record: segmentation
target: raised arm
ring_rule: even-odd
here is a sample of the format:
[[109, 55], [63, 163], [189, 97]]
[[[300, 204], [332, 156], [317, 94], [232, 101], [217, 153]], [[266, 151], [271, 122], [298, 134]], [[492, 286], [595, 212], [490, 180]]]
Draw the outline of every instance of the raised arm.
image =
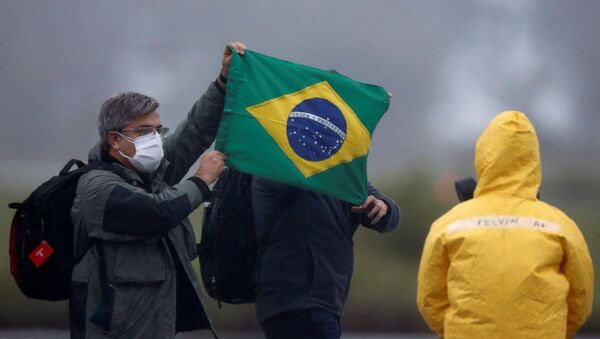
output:
[[242, 55], [246, 46], [239, 42], [231, 42], [224, 50], [221, 71], [217, 80], [210, 85], [204, 95], [193, 105], [184, 121], [180, 123], [175, 132], [164, 140], [164, 157], [171, 163], [164, 179], [171, 185], [180, 181], [192, 165], [206, 149], [210, 147], [216, 136], [219, 126], [224, 106], [226, 85], [225, 84], [232, 52], [232, 48]]
[[163, 142], [164, 152], [164, 158], [169, 161], [170, 165], [166, 175], [165, 179], [171, 186], [180, 181], [189, 169], [205, 150], [209, 148], [216, 136], [222, 114], [225, 95], [218, 89], [216, 84], [214, 83], [209, 86], [206, 92], [193, 106], [189, 112], [186, 119], [178, 126], [174, 133], [167, 137]]

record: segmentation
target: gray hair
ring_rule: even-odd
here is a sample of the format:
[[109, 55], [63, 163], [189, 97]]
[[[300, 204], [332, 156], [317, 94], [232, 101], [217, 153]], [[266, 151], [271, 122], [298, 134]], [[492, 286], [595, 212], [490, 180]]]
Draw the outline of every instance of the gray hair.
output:
[[101, 107], [98, 122], [98, 128], [100, 139], [100, 144], [102, 149], [107, 150], [111, 149], [108, 140], [108, 135], [110, 131], [122, 131], [130, 122], [136, 118], [155, 111], [159, 107], [159, 103], [153, 98], [139, 93], [131, 92], [125, 92], [112, 96], [105, 100]]

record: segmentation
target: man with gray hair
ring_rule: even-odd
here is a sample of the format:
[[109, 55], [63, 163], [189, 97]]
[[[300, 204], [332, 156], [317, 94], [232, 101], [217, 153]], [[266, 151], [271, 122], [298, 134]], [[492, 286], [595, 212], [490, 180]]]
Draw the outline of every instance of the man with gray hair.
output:
[[70, 306], [71, 338], [173, 338], [176, 332], [213, 328], [202, 304], [199, 284], [190, 262], [196, 257], [196, 243], [192, 227], [187, 216], [210, 196], [208, 185], [216, 180], [224, 167], [224, 155], [215, 151], [205, 153], [194, 176], [182, 181], [191, 166], [212, 143], [216, 135], [224, 105], [225, 86], [232, 48], [243, 54], [245, 47], [241, 42], [232, 42], [225, 50], [219, 77], [193, 106], [187, 117], [170, 136], [166, 136], [168, 129], [161, 124], [157, 100], [142, 94], [127, 92], [108, 98], [101, 107], [99, 121], [100, 144], [91, 151], [90, 160], [110, 164], [111, 170], [100, 169], [90, 171], [80, 178], [71, 212], [74, 228], [74, 256], [83, 258], [73, 267]]

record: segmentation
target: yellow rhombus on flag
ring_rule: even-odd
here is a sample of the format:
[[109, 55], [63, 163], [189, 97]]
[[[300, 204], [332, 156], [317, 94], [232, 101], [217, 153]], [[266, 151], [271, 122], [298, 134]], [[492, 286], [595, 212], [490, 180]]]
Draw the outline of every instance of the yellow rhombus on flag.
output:
[[[284, 95], [246, 108], [261, 124], [276, 142], [286, 155], [306, 178], [340, 164], [349, 162], [368, 153], [371, 139], [370, 133], [361, 122], [351, 108], [344, 102], [327, 81], [323, 81], [293, 93]], [[294, 123], [293, 119], [309, 119], [327, 127], [339, 136], [342, 144], [331, 157], [320, 161], [310, 161], [298, 155], [289, 142], [288, 134], [293, 133], [288, 130], [288, 117], [291, 121], [289, 123]], [[326, 100], [338, 108], [346, 122], [347, 132], [343, 131], [329, 121], [311, 112], [305, 112], [293, 110], [301, 103], [312, 98], [318, 98]], [[310, 139], [305, 142], [315, 142]]]

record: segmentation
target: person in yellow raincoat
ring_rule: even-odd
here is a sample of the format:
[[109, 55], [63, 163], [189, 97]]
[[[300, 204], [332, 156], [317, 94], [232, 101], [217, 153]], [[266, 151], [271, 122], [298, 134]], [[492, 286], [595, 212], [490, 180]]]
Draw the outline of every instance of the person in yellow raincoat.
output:
[[593, 290], [593, 268], [586, 243], [576, 224], [559, 209], [536, 199], [541, 180], [541, 167], [538, 141], [533, 125], [523, 113], [509, 110], [495, 117], [480, 137], [476, 145], [475, 168], [478, 181], [473, 199], [459, 204], [433, 223], [425, 244], [419, 268], [417, 305], [429, 327], [442, 338], [501, 338], [505, 339], [524, 338], [548, 339], [573, 337], [591, 313]]

